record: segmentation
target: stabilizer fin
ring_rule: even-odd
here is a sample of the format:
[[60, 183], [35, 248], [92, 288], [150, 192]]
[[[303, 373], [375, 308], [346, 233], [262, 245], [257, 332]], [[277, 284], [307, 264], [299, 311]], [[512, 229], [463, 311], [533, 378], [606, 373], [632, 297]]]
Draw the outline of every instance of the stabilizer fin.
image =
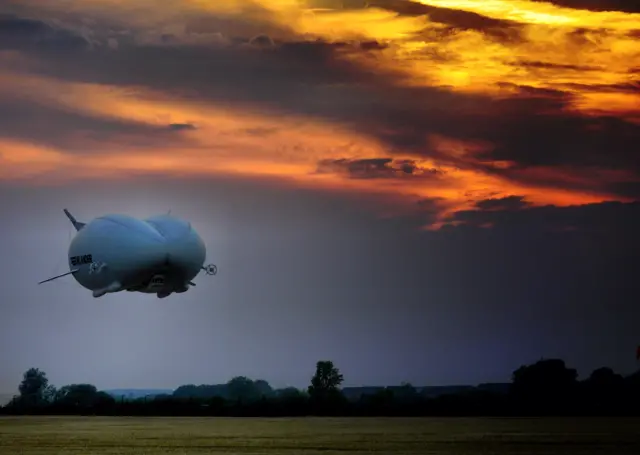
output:
[[71, 222], [76, 230], [76, 231], [80, 231], [86, 224], [87, 223], [78, 222], [75, 218], [67, 209], [63, 209], [63, 211], [68, 218]]
[[79, 269], [75, 269], [73, 270], [72, 270], [63, 274], [52, 277], [38, 283], [39, 285], [44, 283], [49, 282], [62, 277], [78, 272]]

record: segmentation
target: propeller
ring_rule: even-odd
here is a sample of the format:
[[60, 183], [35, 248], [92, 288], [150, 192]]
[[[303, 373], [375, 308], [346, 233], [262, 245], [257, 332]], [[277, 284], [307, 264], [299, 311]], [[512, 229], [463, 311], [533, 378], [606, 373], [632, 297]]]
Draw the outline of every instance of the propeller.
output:
[[208, 276], [209, 275], [216, 275], [217, 273], [217, 266], [213, 264], [209, 264], [207, 265], [202, 267], [202, 268]]

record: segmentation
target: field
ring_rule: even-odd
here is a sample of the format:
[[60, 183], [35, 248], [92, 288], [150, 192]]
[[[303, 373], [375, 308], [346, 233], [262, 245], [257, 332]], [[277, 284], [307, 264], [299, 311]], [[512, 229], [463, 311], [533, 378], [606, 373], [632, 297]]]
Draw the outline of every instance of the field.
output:
[[286, 419], [234, 418], [187, 418], [69, 417], [0, 417], [0, 454], [76, 455], [111, 454], [132, 455], [152, 454], [175, 455], [223, 453], [227, 454], [298, 455], [348, 453], [352, 455], [371, 454], [392, 455], [396, 454], [489, 455], [514, 454], [525, 455], [571, 455], [584, 454], [623, 455], [640, 454], [640, 419], [488, 419], [459, 418], [441, 419], [363, 418], [359, 419], [337, 418], [298, 418]]

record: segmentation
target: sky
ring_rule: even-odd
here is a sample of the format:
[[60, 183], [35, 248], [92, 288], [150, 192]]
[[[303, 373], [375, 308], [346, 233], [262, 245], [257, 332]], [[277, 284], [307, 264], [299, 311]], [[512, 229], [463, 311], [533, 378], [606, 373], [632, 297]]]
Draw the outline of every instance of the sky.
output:
[[[53, 385], [88, 382], [100, 388], [176, 387], [182, 384], [222, 383], [237, 375], [268, 380], [272, 385], [306, 387], [318, 360], [331, 359], [345, 376], [344, 386], [397, 384], [438, 385], [507, 381], [517, 366], [559, 356], [584, 377], [604, 365], [626, 375], [636, 370], [635, 349], [640, 342], [639, 259], [640, 205], [640, 7], [636, 0], [250, 0], [181, 0], [160, 3], [148, 0], [0, 0], [0, 252], [0, 392], [13, 393], [28, 367], [44, 369]], [[95, 299], [69, 277], [39, 286], [35, 283], [67, 270], [67, 248], [74, 231], [62, 212], [65, 207], [84, 223], [106, 213], [123, 213], [142, 218], [168, 211], [193, 223], [207, 245], [207, 262], [218, 264], [218, 276], [197, 276], [195, 289], [160, 301], [153, 295], [122, 293]]]

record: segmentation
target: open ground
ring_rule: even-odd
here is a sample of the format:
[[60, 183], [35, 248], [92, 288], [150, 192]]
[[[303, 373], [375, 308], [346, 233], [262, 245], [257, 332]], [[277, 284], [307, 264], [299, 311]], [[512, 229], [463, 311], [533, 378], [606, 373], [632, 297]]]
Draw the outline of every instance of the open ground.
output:
[[572, 455], [576, 454], [637, 455], [640, 451], [640, 419], [609, 418], [300, 418], [273, 419], [265, 418], [57, 417], [29, 417], [0, 417], [0, 454], [49, 455], [137, 454], [194, 454], [215, 453], [238, 454], [334, 454], [347, 452], [351, 454], [437, 454], [448, 455], [477, 454], [481, 455], [517, 454]]

